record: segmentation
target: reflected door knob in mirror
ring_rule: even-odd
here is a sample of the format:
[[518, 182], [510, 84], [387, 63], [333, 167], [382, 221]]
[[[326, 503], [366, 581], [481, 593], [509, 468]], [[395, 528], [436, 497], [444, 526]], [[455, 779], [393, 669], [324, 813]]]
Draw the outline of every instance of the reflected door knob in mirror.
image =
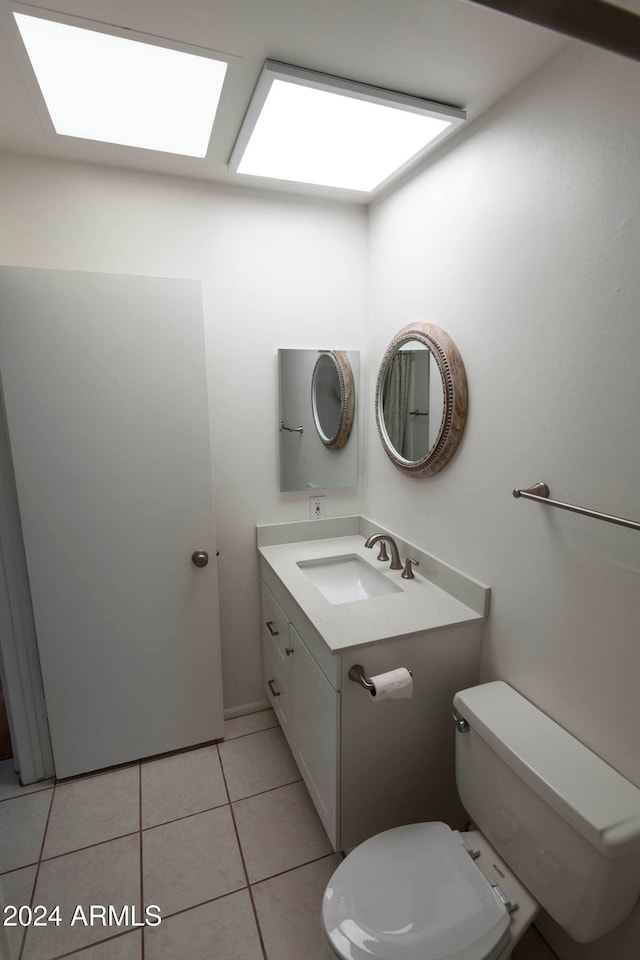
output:
[[207, 566], [209, 559], [208, 553], [205, 551], [195, 551], [192, 555], [191, 559], [193, 564], [197, 567], [201, 568]]

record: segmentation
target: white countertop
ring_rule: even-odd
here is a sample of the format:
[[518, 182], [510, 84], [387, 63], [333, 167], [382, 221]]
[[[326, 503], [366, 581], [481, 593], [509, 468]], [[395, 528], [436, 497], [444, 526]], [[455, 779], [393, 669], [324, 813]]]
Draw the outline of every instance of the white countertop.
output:
[[[483, 616], [420, 575], [419, 569], [414, 569], [415, 579], [409, 580], [401, 579], [401, 570], [391, 571], [388, 565], [377, 561], [377, 546], [372, 550], [364, 547], [364, 536], [350, 535], [264, 546], [258, 548], [260, 555], [324, 639], [331, 652], [336, 653], [367, 643], [372, 643], [401, 636], [423, 633], [452, 625], [483, 620]], [[330, 604], [302, 569], [297, 566], [298, 561], [321, 559], [354, 553], [402, 589], [399, 593], [338, 604]]]

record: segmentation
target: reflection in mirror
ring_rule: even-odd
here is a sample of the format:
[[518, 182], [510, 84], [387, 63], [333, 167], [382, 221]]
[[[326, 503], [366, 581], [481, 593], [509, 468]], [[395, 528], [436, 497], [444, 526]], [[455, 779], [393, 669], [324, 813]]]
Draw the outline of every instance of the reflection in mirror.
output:
[[280, 409], [279, 413], [280, 487], [281, 492], [356, 486], [358, 469], [358, 430], [354, 412], [359, 373], [359, 353], [355, 351], [337, 351], [282, 349], [278, 351]]
[[314, 422], [321, 440], [331, 450], [341, 450], [349, 438], [353, 422], [354, 408], [354, 390], [352, 369], [346, 351], [334, 351], [320, 354], [314, 367], [311, 388], [311, 397]]
[[463, 431], [467, 409], [467, 383], [462, 359], [454, 343], [444, 330], [432, 324], [415, 323], [402, 328], [390, 343], [381, 362], [376, 391], [376, 420], [381, 440], [386, 453], [398, 469], [411, 476], [426, 477], [439, 472], [453, 456]]
[[440, 430], [444, 406], [444, 391], [440, 369], [429, 348], [417, 341], [410, 341], [397, 350], [388, 363], [382, 389], [382, 405], [384, 424], [390, 443], [400, 455], [409, 461], [416, 462], [426, 457], [436, 442]]

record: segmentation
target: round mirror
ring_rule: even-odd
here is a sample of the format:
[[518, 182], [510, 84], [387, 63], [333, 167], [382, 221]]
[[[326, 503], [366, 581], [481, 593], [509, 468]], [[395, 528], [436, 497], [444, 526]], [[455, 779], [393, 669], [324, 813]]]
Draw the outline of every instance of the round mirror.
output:
[[311, 386], [311, 398], [314, 422], [322, 443], [330, 449], [339, 450], [346, 444], [353, 424], [354, 408], [354, 387], [352, 370], [345, 351], [322, 352], [314, 367]]
[[462, 359], [454, 343], [444, 330], [432, 324], [409, 324], [398, 332], [389, 345], [381, 361], [376, 390], [376, 420], [380, 437], [385, 451], [396, 467], [409, 476], [426, 477], [436, 474], [450, 461], [460, 441], [467, 413], [467, 381]]

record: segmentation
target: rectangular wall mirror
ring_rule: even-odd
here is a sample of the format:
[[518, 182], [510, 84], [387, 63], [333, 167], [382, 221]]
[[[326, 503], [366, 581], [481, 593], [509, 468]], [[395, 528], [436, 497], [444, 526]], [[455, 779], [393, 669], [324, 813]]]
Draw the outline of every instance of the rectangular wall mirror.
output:
[[359, 351], [279, 349], [278, 354], [279, 376], [279, 413], [280, 491], [285, 492], [357, 486], [358, 469], [358, 430], [357, 405], [359, 382]]

